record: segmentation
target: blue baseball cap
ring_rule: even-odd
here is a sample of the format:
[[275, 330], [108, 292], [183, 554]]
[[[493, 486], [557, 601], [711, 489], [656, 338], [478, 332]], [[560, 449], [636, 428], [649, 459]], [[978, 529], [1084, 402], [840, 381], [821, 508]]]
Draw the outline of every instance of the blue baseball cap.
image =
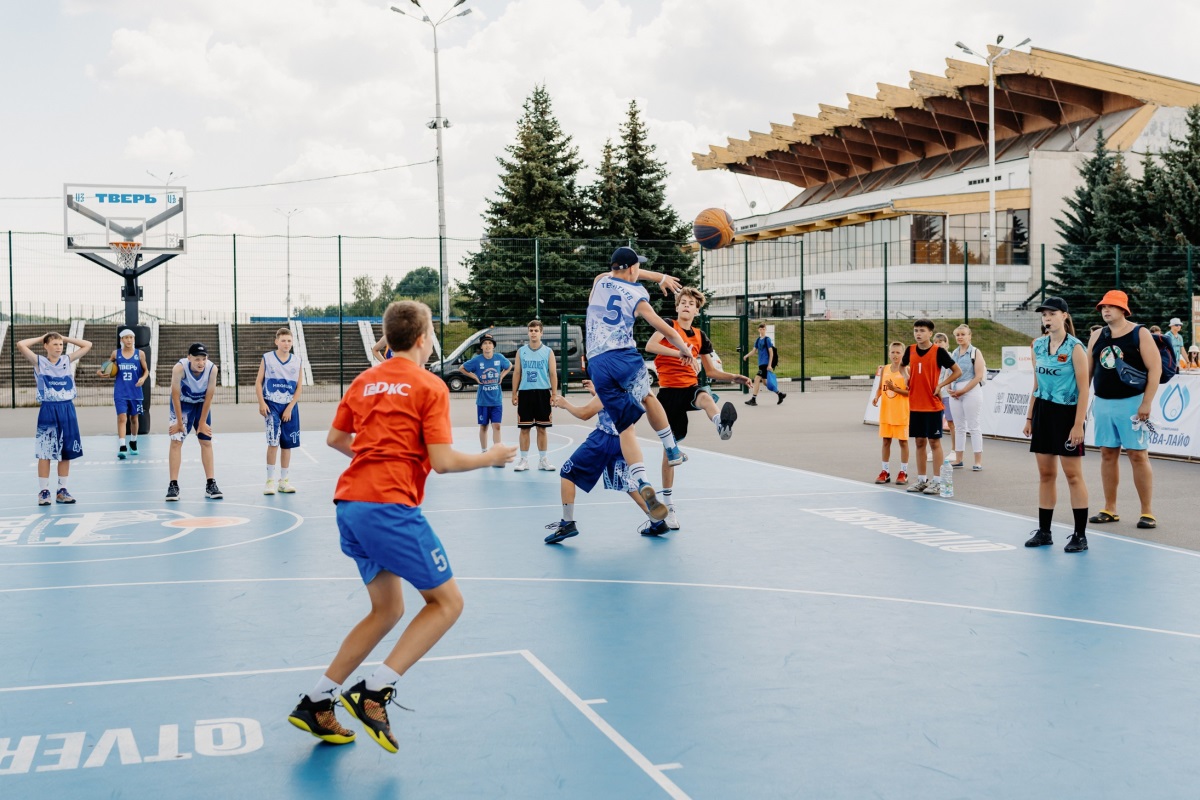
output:
[[613, 253], [609, 263], [615, 266], [622, 268], [627, 268], [642, 263], [646, 263], [648, 259], [646, 257], [638, 255], [631, 247], [623, 246], [617, 248]]

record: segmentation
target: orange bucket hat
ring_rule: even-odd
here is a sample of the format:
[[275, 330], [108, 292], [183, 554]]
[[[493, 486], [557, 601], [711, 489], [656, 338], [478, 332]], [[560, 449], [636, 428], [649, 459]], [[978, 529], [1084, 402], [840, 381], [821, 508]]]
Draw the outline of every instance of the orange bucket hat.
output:
[[1131, 313], [1129, 309], [1127, 293], [1117, 290], [1110, 290], [1104, 296], [1101, 301], [1097, 304], [1096, 309], [1106, 305], [1116, 307], [1122, 310], [1127, 318]]

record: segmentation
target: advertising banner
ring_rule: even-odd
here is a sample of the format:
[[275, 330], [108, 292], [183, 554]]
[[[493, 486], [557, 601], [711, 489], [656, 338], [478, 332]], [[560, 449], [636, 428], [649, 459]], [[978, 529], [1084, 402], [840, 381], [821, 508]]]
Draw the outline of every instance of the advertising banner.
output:
[[1029, 346], [1006, 346], [1002, 348], [1001, 367], [1002, 371], [1008, 371], [1017, 370], [1027, 372], [1033, 372], [1032, 351]]

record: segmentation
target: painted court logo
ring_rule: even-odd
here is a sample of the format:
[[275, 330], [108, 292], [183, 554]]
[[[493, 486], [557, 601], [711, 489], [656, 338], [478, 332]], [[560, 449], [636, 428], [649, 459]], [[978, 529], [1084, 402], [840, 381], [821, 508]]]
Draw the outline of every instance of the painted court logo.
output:
[[961, 533], [923, 524], [891, 515], [857, 507], [839, 507], [820, 509], [803, 509], [808, 512], [834, 520], [953, 553], [973, 553], [1002, 551], [1016, 549], [1013, 545], [998, 543]]
[[0, 546], [57, 547], [135, 545], [158, 544], [181, 538], [197, 530], [238, 526], [250, 520], [239, 517], [196, 517], [181, 511], [157, 509], [133, 509], [62, 514], [50, 516], [38, 513], [0, 517]]

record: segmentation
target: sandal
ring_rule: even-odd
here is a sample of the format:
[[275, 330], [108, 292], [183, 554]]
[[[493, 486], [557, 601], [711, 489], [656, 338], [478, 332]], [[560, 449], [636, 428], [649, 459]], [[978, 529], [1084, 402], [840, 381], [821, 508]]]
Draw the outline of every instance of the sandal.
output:
[[1120, 519], [1119, 515], [1111, 513], [1105, 510], [1102, 510], [1087, 520], [1091, 523], [1098, 524], [1113, 522], [1118, 522]]
[[1154, 515], [1144, 514], [1140, 516], [1136, 527], [1143, 529], [1153, 529], [1157, 527], [1157, 522]]

